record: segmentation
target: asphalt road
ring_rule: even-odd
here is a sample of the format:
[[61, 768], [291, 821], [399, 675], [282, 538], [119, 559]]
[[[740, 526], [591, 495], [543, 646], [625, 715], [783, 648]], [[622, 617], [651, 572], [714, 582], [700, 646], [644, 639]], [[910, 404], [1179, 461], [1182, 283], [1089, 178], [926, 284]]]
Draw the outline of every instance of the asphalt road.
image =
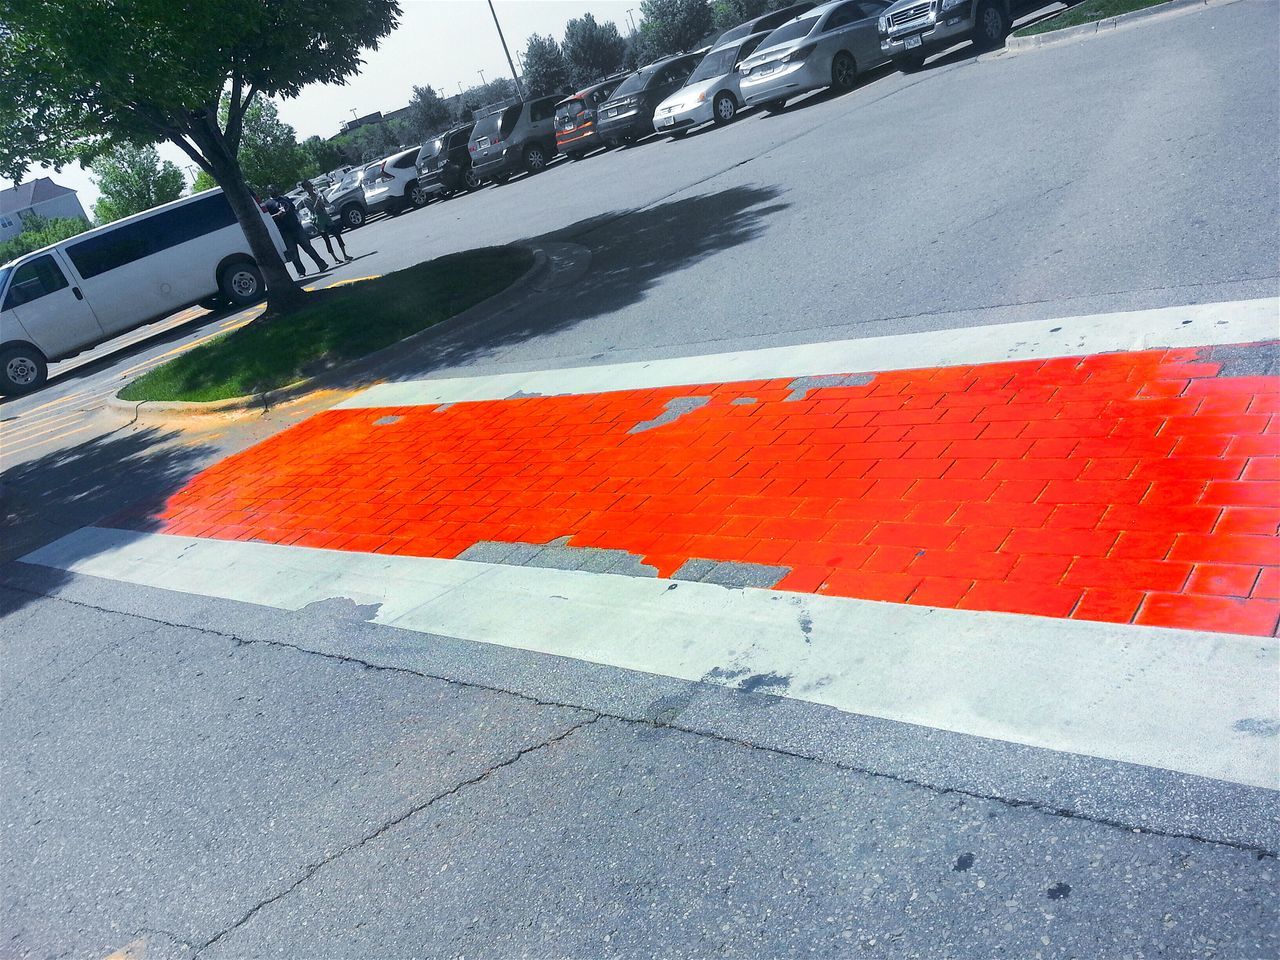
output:
[[[2, 956], [500, 956], [1263, 957], [1277, 955], [1275, 797], [1214, 795], [1211, 783], [1065, 761], [1060, 755], [959, 738], [944, 740], [946, 764], [919, 759], [939, 743], [921, 728], [851, 727], [825, 709], [741, 694], [691, 712], [700, 691], [663, 688], [651, 679], [439, 639], [432, 668], [390, 667], [373, 653], [396, 632], [365, 636], [360, 611], [321, 609], [291, 614], [7, 567], [0, 590], [4, 671], [0, 672]], [[1280, 108], [1276, 5], [1240, 0], [1075, 44], [975, 61], [962, 51], [911, 77], [884, 71], [843, 97], [816, 96], [775, 117], [746, 115], [730, 127], [614, 152], [371, 225], [348, 236], [358, 260], [331, 279], [387, 272], [445, 252], [525, 239], [586, 249], [589, 272], [448, 350], [412, 358], [398, 376], [540, 368], [932, 329], [976, 337], [987, 323], [1276, 294]], [[37, 395], [4, 403], [5, 560], [145, 494], [171, 490], [204, 465], [294, 421], [308, 407], [194, 429], [125, 425], [100, 409], [127, 371], [244, 320], [245, 316], [171, 318], [163, 335], [71, 362]], [[368, 647], [345, 659], [313, 651], [317, 636], [362, 635]]]

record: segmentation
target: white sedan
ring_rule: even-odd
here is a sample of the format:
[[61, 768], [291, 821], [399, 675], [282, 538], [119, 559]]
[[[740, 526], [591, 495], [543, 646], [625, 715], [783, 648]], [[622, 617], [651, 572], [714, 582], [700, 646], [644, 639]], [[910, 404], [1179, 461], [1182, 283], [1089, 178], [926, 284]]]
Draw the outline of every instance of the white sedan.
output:
[[743, 103], [739, 88], [740, 75], [737, 70], [739, 63], [753, 52], [769, 33], [761, 32], [717, 47], [708, 52], [690, 76], [686, 85], [659, 104], [654, 115], [654, 129], [660, 133], [670, 133], [676, 137], [682, 136], [695, 126], [708, 122], [723, 124], [732, 120]]

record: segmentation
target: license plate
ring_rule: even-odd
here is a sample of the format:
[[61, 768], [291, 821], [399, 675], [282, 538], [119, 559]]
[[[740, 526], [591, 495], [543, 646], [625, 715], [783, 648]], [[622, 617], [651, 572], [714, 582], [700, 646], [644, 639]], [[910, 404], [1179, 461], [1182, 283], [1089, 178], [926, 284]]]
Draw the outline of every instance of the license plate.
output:
[[490, 139], [486, 137], [482, 137], [476, 141], [476, 145], [478, 149], [484, 149], [488, 147], [490, 143]]
[[922, 37], [918, 35], [913, 36], [908, 36], [905, 40], [905, 49], [915, 49], [921, 47], [922, 43]]
[[615, 109], [613, 110], [606, 111], [605, 116], [607, 118], [612, 118], [617, 116], [618, 110]]
[[668, 127], [674, 125], [674, 118], [668, 117], [664, 118], [660, 121], [662, 126]]

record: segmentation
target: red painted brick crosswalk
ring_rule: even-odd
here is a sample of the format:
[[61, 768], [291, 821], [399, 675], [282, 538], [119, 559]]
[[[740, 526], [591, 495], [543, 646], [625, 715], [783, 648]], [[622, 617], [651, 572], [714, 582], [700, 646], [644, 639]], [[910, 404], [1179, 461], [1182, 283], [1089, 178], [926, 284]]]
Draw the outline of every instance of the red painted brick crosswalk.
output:
[[[1228, 376], [1200, 350], [1177, 349], [887, 372], [863, 386], [818, 386], [799, 397], [787, 379], [412, 407], [329, 410], [196, 476], [150, 520], [166, 533], [448, 558], [481, 541], [550, 542], [627, 550], [669, 575], [691, 557], [789, 567], [778, 588], [923, 605], [1273, 635], [1280, 612], [1280, 377]], [[661, 416], [669, 400], [705, 397], [706, 403], [641, 433], [632, 428]]]

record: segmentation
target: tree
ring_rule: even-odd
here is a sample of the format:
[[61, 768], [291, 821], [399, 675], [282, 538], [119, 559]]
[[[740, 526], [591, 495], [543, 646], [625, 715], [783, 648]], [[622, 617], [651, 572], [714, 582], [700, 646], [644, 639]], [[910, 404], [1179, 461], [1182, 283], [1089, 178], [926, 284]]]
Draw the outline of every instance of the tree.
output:
[[569, 66], [559, 44], [550, 36], [541, 36], [536, 33], [530, 36], [523, 58], [524, 82], [530, 96], [536, 97], [559, 93], [565, 93], [569, 84]]
[[414, 86], [409, 106], [409, 116], [403, 124], [405, 139], [417, 142], [425, 141], [429, 136], [440, 132], [451, 123], [453, 118], [448, 106], [432, 86]]
[[333, 141], [349, 164], [360, 164], [384, 157], [397, 150], [401, 144], [400, 134], [390, 123], [366, 123], [348, 131]]
[[216, 181], [204, 170], [200, 170], [196, 175], [193, 181], [191, 189], [192, 194], [200, 193], [215, 188], [217, 185]]
[[48, 219], [32, 213], [22, 216], [23, 231], [6, 241], [0, 242], [0, 265], [30, 252], [75, 236], [90, 228], [89, 222], [78, 218], [64, 218]]
[[141, 147], [123, 144], [95, 160], [91, 168], [101, 195], [94, 206], [94, 218], [101, 225], [177, 199], [183, 195], [186, 184], [181, 170], [170, 161], [161, 161], [154, 147]]
[[[714, 28], [722, 32], [766, 13], [784, 4], [778, 0], [711, 0]], [[787, 4], [791, 0], [784, 0]]]
[[464, 90], [459, 99], [457, 122], [465, 122], [473, 118], [476, 110], [516, 98], [517, 93], [513, 80], [505, 77], [498, 77], [484, 84], [471, 87]]
[[[310, 83], [342, 83], [362, 65], [361, 52], [375, 46], [395, 28], [401, 11], [397, 0], [123, 0], [101, 0], [73, 5], [37, 0], [0, 0], [0, 75], [5, 93], [0, 98], [0, 173], [17, 180], [32, 163], [58, 167], [75, 159], [87, 164], [116, 145], [172, 141], [223, 188], [267, 282], [270, 304], [278, 311], [299, 306], [304, 296], [288, 273], [246, 184], [239, 158], [246, 114], [260, 96], [292, 98]], [[219, 117], [219, 103], [225, 92], [229, 106], [224, 119]]]
[[[303, 179], [319, 171], [297, 141], [295, 128], [279, 119], [277, 105], [270, 100], [259, 98], [244, 112], [239, 158], [241, 168], [248, 183], [260, 191], [273, 184], [287, 190]], [[225, 96], [219, 110], [225, 124], [230, 107], [229, 100]]]
[[595, 80], [617, 73], [622, 67], [627, 45], [614, 23], [599, 24], [589, 12], [581, 17], [569, 20], [566, 25], [561, 49], [568, 63], [571, 85], [580, 88]]
[[344, 164], [345, 160], [344, 156], [337, 144], [314, 134], [301, 143], [301, 148], [307, 157], [310, 165], [316, 171], [322, 173], [330, 171]]
[[712, 12], [707, 0], [641, 0], [640, 10], [643, 17], [641, 32], [650, 50], [657, 56], [673, 54], [693, 49], [714, 31]]

